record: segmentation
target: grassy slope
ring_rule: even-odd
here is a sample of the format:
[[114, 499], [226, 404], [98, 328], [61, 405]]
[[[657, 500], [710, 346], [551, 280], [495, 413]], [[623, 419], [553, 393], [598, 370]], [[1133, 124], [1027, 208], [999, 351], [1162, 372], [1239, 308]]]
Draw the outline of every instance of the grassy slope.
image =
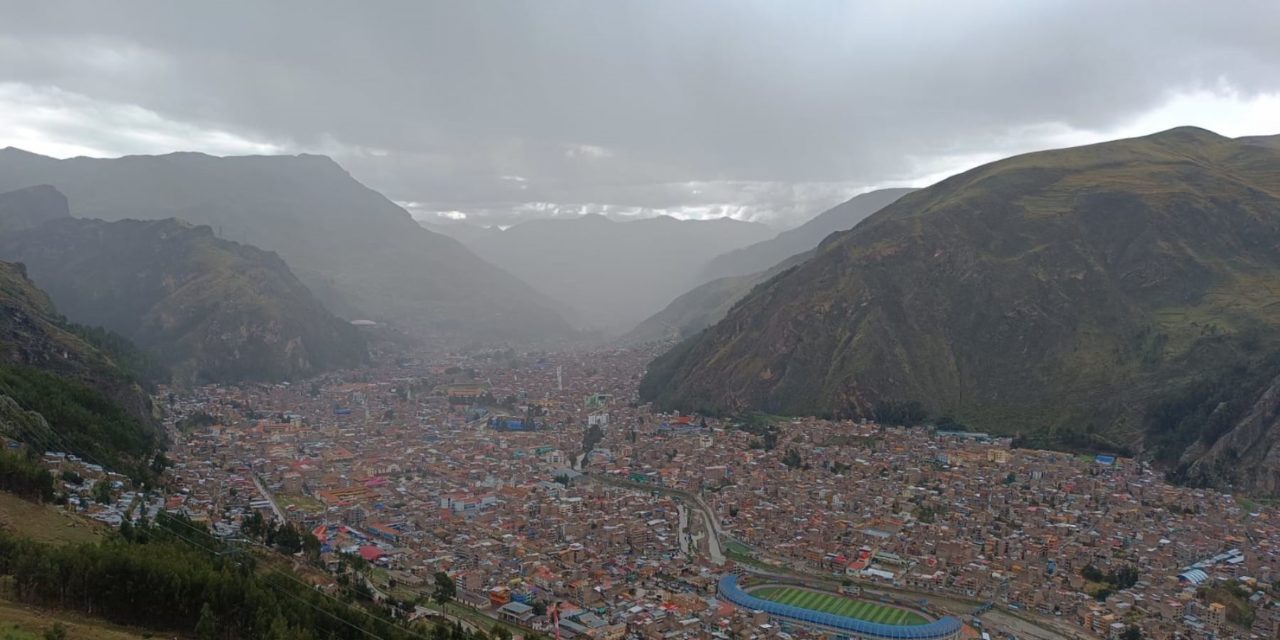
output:
[[[33, 608], [0, 598], [0, 640], [41, 640], [44, 632], [52, 628], [57, 624], [61, 624], [67, 633], [67, 637], [77, 640], [137, 640], [156, 637], [155, 633], [129, 629], [92, 618], [64, 612], [57, 612]], [[175, 637], [169, 634], [161, 637]]]
[[[42, 505], [27, 501], [5, 492], [0, 492], [0, 529], [44, 543], [59, 544], [91, 543], [101, 541], [105, 528], [97, 523], [65, 512], [50, 505]], [[149, 636], [101, 621], [64, 612], [51, 612], [8, 601], [0, 597], [0, 640], [37, 640], [56, 623], [64, 625], [70, 638], [90, 640], [131, 640]]]
[[24, 500], [6, 492], [0, 491], [0, 529], [43, 543], [59, 544], [99, 542], [106, 528], [96, 522], [66, 512], [50, 505], [42, 505]]

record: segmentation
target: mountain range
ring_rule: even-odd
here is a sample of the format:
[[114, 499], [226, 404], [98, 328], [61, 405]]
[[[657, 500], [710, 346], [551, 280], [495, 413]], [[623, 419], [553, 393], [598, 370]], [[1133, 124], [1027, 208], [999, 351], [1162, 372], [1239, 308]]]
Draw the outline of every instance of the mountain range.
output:
[[702, 281], [701, 271], [707, 261], [716, 255], [766, 239], [775, 233], [763, 224], [721, 218], [714, 220], [679, 220], [667, 216], [619, 222], [601, 215], [592, 214], [575, 218], [531, 220], [502, 230], [453, 225], [436, 227], [445, 233], [452, 233], [479, 256], [521, 277], [525, 282], [563, 304], [566, 316], [580, 327], [616, 332], [629, 329]]
[[[173, 219], [107, 221], [71, 217], [66, 198], [51, 187], [40, 186], [0, 195], [0, 258], [24, 263], [31, 279], [50, 295], [57, 307], [76, 323], [107, 328], [129, 339], [170, 370], [175, 381], [199, 383], [286, 379], [314, 374], [323, 370], [357, 365], [365, 359], [364, 339], [351, 324], [330, 315], [276, 254], [215, 237], [211, 228]], [[26, 203], [26, 207], [5, 206], [5, 202]]]
[[8, 147], [0, 151], [0, 192], [44, 184], [53, 186], [73, 201], [75, 216], [106, 220], [179, 218], [198, 225], [208, 225], [216, 235], [278, 253], [326, 307], [344, 318], [398, 322], [422, 336], [443, 339], [538, 339], [568, 335], [570, 327], [541, 295], [512, 275], [481, 260], [456, 241], [418, 226], [407, 212], [378, 193], [365, 187], [329, 158], [315, 155], [222, 157], [191, 153], [99, 159], [82, 157], [59, 160]]
[[1017, 156], [976, 168], [899, 199], [853, 228], [825, 239], [812, 258], [756, 287], [719, 322], [651, 363], [641, 395], [665, 407], [721, 412], [757, 410], [776, 413], [871, 417], [904, 423], [932, 416], [1036, 444], [1149, 451], [1184, 480], [1274, 492], [1280, 488], [1273, 382], [1280, 370], [1280, 222], [1280, 151], [1275, 138], [1229, 139], [1201, 129], [1181, 128], [1146, 137]]

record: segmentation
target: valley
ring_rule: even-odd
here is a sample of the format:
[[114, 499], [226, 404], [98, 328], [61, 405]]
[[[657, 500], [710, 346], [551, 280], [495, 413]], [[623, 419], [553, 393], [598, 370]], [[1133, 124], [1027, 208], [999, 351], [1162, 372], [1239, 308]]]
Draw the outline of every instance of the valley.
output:
[[[1104, 634], [1112, 623], [1139, 624], [1147, 634], [1183, 631], [1189, 604], [1176, 598], [1189, 564], [1215, 575], [1275, 576], [1271, 541], [1280, 539], [1280, 512], [1207, 490], [1172, 487], [1150, 466], [1137, 460], [1012, 448], [1007, 437], [860, 422], [760, 417], [748, 421], [664, 413], [635, 403], [637, 378], [657, 347], [603, 351], [420, 353], [333, 373], [301, 385], [217, 385], [167, 392], [174, 483], [164, 497], [149, 500], [224, 537], [255, 537], [261, 519], [312, 533], [319, 548], [312, 562], [336, 573], [338, 583], [365, 582], [375, 597], [410, 615], [432, 615], [436, 575], [443, 571], [455, 579], [457, 610], [538, 633], [553, 633], [545, 616], [526, 612], [559, 602], [565, 629], [594, 628], [603, 635], [642, 632], [672, 616], [725, 631], [750, 624], [750, 616], [707, 605], [715, 583], [728, 570], [785, 574], [818, 584], [850, 584], [934, 602], [939, 614], [969, 619], [971, 611], [991, 602], [990, 630], [1040, 624], [1051, 637]], [[1117, 584], [1103, 597], [1082, 575], [1138, 569], [1137, 581]], [[132, 497], [117, 503], [83, 505], [89, 518], [125, 513]], [[603, 434], [575, 469], [589, 431]], [[1238, 539], [1239, 561], [1215, 560]], [[729, 544], [727, 560], [714, 549]], [[282, 505], [283, 522], [270, 504]]]
[[1280, 640], [1280, 53], [1279, 2], [659, 2], [158, 3], [8, 2], [0, 20], [0, 640]]

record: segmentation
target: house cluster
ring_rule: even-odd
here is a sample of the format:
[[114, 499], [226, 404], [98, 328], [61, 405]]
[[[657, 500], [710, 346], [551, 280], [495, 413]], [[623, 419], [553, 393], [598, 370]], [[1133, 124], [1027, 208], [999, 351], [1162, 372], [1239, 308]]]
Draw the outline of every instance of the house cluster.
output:
[[657, 416], [636, 437], [615, 433], [604, 442], [619, 454], [609, 473], [698, 495], [715, 510], [730, 546], [742, 560], [810, 571], [918, 593], [958, 596], [1036, 615], [1103, 637], [1117, 636], [1134, 625], [1147, 637], [1280, 637], [1280, 511], [1216, 492], [1168, 485], [1157, 471], [1131, 459], [1012, 448], [1007, 438], [850, 422], [795, 420], [768, 427], [726, 424], [704, 429], [672, 429], [675, 416]]
[[322, 561], [337, 570], [358, 555], [374, 595], [412, 603], [430, 594], [437, 571], [454, 578], [459, 602], [495, 619], [549, 634], [555, 608], [562, 638], [816, 637], [715, 599], [717, 579], [735, 566], [800, 571], [909, 594], [957, 598], [1018, 611], [1087, 636], [1117, 637], [1136, 626], [1146, 638], [1280, 637], [1280, 512], [1210, 491], [1170, 486], [1157, 473], [1133, 460], [1011, 448], [1009, 439], [815, 419], [738, 424], [720, 419], [663, 414], [636, 402], [636, 385], [653, 349], [519, 355], [508, 351], [404, 357], [295, 384], [215, 386], [159, 394], [171, 414], [173, 477], [182, 490], [148, 503], [204, 522], [221, 535], [236, 536], [249, 514], [292, 523], [320, 539]]

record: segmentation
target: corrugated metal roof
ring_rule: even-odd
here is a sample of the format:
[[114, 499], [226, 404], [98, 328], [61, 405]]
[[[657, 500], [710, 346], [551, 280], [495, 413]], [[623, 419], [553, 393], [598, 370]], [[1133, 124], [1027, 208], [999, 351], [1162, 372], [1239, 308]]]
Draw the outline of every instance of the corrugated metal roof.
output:
[[1200, 569], [1193, 569], [1179, 574], [1179, 578], [1196, 585], [1200, 584], [1208, 579], [1207, 573]]

